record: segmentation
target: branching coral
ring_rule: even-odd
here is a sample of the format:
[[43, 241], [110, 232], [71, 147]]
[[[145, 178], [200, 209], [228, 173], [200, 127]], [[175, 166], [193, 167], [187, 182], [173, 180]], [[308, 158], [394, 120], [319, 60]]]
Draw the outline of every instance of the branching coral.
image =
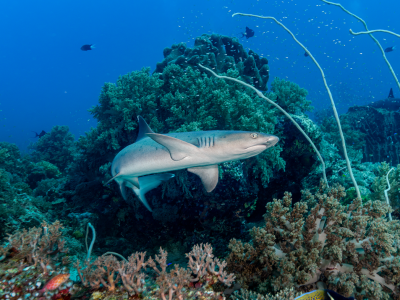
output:
[[[322, 282], [330, 289], [334, 290], [345, 296], [365, 294], [369, 299], [384, 299], [376, 297], [375, 292], [388, 299], [388, 295], [381, 291], [390, 291], [398, 295], [397, 285], [400, 281], [398, 247], [400, 222], [396, 221], [386, 221], [386, 214], [391, 210], [383, 201], [367, 202], [362, 208], [360, 199], [356, 198], [350, 206], [341, 206], [340, 201], [345, 194], [341, 186], [327, 190], [322, 182], [319, 191], [314, 195], [307, 191], [303, 192], [302, 201], [292, 205], [291, 195], [287, 192], [284, 198], [267, 204], [266, 223], [263, 228], [256, 228], [251, 229], [252, 243], [244, 243], [233, 239], [229, 246], [232, 251], [228, 259], [228, 270], [234, 271], [240, 281], [248, 285], [253, 278], [249, 270], [254, 269], [263, 274], [264, 287], [269, 282], [276, 292], [286, 287], [294, 287], [298, 288]], [[375, 281], [374, 290], [366, 288], [370, 284], [369, 280]]]
[[[119, 261], [112, 255], [104, 255], [99, 257], [93, 262], [86, 260], [82, 269], [80, 262], [76, 262], [75, 266], [83, 285], [90, 288], [98, 289], [101, 283], [110, 292], [115, 292], [117, 283], [121, 280], [125, 290], [131, 295], [137, 295], [142, 297], [144, 295], [156, 294], [161, 300], [184, 299], [193, 299], [197, 296], [202, 295], [201, 291], [192, 288], [207, 287], [209, 294], [203, 299], [218, 299], [219, 293], [212, 293], [211, 285], [218, 281], [230, 287], [235, 278], [233, 274], [227, 274], [225, 270], [226, 263], [221, 261], [212, 254], [212, 247], [208, 244], [195, 245], [191, 252], [187, 254], [189, 261], [187, 269], [176, 266], [168, 273], [167, 252], [160, 248], [159, 255], [155, 255], [154, 259], [150, 257], [146, 262], [145, 258], [146, 252], [132, 254], [127, 260]], [[159, 288], [148, 292], [148, 285], [145, 280], [148, 276], [146, 272], [147, 267], [153, 269], [156, 274], [156, 282]]]
[[[69, 295], [72, 282], [65, 283], [69, 278], [69, 269], [68, 271], [69, 258], [66, 254], [68, 250], [65, 245], [65, 240], [62, 232], [63, 226], [57, 221], [52, 224], [42, 223], [40, 227], [34, 227], [27, 230], [18, 231], [8, 237], [8, 243], [0, 247], [0, 298], [21, 298], [43, 299], [55, 296], [61, 291]], [[51, 286], [43, 284], [56, 277], [59, 277], [59, 283]], [[39, 298], [42, 296], [46, 298]]]

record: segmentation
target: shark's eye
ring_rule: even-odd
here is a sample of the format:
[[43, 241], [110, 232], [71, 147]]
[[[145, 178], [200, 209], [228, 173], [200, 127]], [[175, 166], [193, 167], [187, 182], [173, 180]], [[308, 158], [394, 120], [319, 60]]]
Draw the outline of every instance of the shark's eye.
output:
[[254, 137], [254, 139], [258, 137], [258, 134], [256, 133], [252, 133], [250, 134], [253, 139]]

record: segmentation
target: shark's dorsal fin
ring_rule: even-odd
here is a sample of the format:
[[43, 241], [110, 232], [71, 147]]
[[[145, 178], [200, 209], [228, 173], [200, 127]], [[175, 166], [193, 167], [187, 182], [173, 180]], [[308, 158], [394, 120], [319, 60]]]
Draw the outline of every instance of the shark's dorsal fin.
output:
[[176, 161], [179, 161], [187, 157], [192, 157], [198, 153], [199, 148], [191, 144], [181, 140], [166, 135], [154, 133], [147, 133], [145, 134], [156, 142], [165, 147], [166, 147], [170, 154], [172, 159]]
[[203, 185], [207, 192], [211, 192], [216, 186], [218, 182], [219, 174], [218, 165], [208, 165], [210, 166], [194, 167], [186, 169], [190, 172], [195, 174], [199, 176], [203, 184]]
[[136, 141], [137, 142], [143, 138], [146, 137], [145, 133], [154, 133], [147, 123], [146, 122], [141, 116], [138, 116], [139, 132]]
[[394, 95], [392, 88], [391, 88], [389, 93], [388, 98], [395, 98]]

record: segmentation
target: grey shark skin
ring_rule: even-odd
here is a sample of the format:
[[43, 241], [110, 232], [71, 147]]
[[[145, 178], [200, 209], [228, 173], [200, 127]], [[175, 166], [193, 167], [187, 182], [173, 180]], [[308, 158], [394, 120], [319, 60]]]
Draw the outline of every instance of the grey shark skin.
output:
[[207, 192], [211, 192], [218, 183], [218, 164], [230, 161], [234, 161], [252, 157], [275, 145], [280, 140], [276, 136], [257, 132], [239, 131], [203, 131], [161, 134], [154, 133], [141, 116], [138, 116], [139, 126], [139, 132], [136, 142], [126, 147], [117, 154], [113, 161], [111, 169], [113, 178], [108, 182], [115, 180], [119, 185], [122, 196], [126, 201], [127, 197], [126, 188], [131, 188], [148, 210], [152, 211], [144, 195], [150, 190], [174, 176], [174, 174], [163, 172], [185, 169], [199, 176]]

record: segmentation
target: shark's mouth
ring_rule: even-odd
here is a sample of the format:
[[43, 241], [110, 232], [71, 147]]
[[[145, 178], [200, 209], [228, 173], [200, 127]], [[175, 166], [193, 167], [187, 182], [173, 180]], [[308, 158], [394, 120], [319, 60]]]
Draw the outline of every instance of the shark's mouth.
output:
[[269, 147], [265, 144], [257, 144], [259, 145], [254, 145], [246, 148], [244, 149], [246, 153], [253, 152], [258, 152], [256, 153], [262, 152], [268, 148]]

